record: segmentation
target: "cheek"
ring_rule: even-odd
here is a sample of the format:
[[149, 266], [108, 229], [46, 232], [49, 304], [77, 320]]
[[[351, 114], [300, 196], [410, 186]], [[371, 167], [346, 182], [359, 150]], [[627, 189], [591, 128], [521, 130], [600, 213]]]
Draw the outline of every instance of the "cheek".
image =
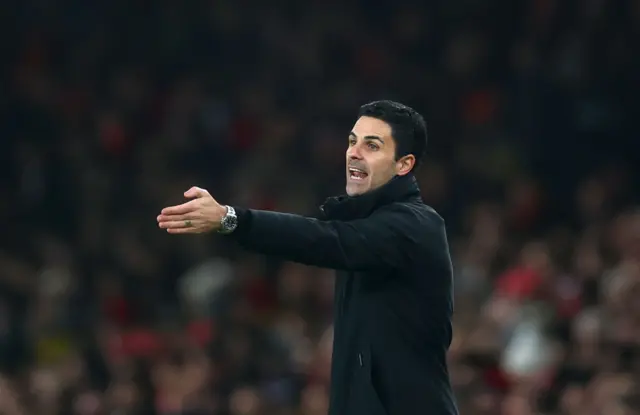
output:
[[385, 182], [387, 181], [396, 174], [396, 166], [395, 162], [390, 162], [387, 160], [381, 161], [372, 166], [371, 172], [371, 176], [372, 181], [377, 182]]

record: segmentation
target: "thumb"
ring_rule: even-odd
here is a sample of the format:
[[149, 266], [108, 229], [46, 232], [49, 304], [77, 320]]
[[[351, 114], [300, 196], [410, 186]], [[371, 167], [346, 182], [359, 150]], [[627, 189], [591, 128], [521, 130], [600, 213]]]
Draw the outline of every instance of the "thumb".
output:
[[204, 189], [197, 187], [193, 186], [195, 187], [192, 187], [183, 194], [187, 198], [200, 198], [208, 195], [208, 192]]

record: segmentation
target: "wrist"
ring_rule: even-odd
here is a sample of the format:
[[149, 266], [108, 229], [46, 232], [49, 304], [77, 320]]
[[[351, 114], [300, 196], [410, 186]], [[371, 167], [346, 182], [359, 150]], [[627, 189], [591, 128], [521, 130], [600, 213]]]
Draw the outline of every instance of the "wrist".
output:
[[234, 208], [230, 206], [222, 206], [222, 211], [223, 215], [220, 221], [220, 227], [217, 233], [224, 234], [229, 234], [235, 231], [238, 225], [238, 218]]

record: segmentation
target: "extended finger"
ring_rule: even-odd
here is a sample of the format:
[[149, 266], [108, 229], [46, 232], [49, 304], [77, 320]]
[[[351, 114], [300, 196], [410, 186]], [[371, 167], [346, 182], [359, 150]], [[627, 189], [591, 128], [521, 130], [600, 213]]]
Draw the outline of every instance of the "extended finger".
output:
[[164, 222], [173, 222], [191, 220], [197, 219], [197, 214], [196, 216], [195, 212], [185, 214], [181, 215], [171, 215], [161, 214], [157, 216], [157, 220], [159, 223]]
[[180, 215], [190, 213], [196, 210], [197, 206], [196, 204], [197, 200], [193, 200], [183, 204], [164, 208], [161, 212], [164, 215]]
[[179, 221], [164, 221], [159, 223], [159, 227], [163, 229], [177, 229], [181, 228], [190, 229], [197, 227], [196, 225], [199, 225], [199, 223], [194, 223], [194, 221], [190, 220], [181, 220]]
[[173, 234], [198, 234], [204, 232], [200, 229], [198, 228], [170, 228], [166, 229], [168, 233]]

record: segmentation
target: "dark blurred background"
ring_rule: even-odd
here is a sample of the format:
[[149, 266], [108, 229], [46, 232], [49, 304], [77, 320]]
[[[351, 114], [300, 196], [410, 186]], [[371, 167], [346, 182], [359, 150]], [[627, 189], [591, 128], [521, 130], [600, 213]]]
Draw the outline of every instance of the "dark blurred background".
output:
[[162, 206], [181, 202], [183, 192], [194, 184], [208, 189], [221, 203], [313, 215], [325, 197], [343, 192], [345, 144], [359, 105], [381, 98], [403, 101], [426, 116], [430, 136], [428, 161], [418, 174], [424, 198], [446, 218], [456, 273], [455, 337], [450, 353], [450, 369], [462, 415], [627, 415], [640, 413], [640, 141], [636, 127], [640, 114], [640, 0], [448, 0], [425, 2], [387, 2], [314, 0], [270, 2], [236, 0], [138, 1], [25, 0], [3, 3], [0, 24], [2, 83], [0, 98], [0, 412], [6, 415], [208, 414], [247, 415], [326, 415], [331, 338], [332, 272], [247, 254], [220, 237], [172, 237], [157, 229], [155, 218]]

